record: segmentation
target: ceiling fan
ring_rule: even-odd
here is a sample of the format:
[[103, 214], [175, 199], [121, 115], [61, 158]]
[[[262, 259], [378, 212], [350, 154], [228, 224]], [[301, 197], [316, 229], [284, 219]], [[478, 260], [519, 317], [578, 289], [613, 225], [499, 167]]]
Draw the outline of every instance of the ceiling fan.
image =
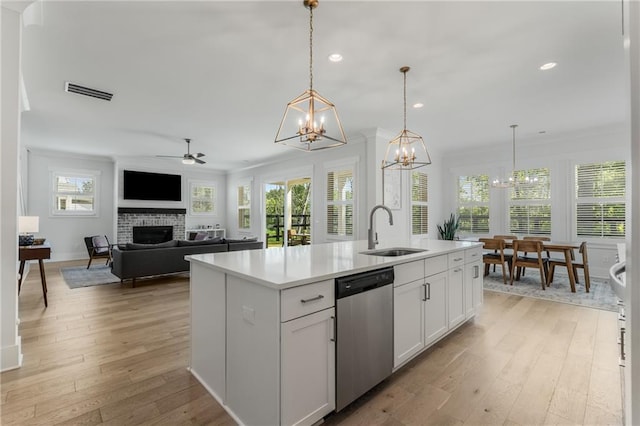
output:
[[207, 163], [199, 158], [206, 156], [202, 153], [190, 154], [190, 145], [191, 139], [187, 138], [184, 139], [187, 144], [187, 152], [182, 156], [174, 156], [158, 155], [155, 157], [174, 158], [182, 158], [182, 164], [192, 164], [196, 163], [201, 164]]

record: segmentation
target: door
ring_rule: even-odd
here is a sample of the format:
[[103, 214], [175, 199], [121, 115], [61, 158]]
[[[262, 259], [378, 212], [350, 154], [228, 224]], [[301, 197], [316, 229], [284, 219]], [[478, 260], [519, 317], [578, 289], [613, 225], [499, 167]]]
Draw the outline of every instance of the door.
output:
[[445, 334], [448, 330], [448, 319], [447, 292], [448, 272], [443, 272], [427, 277], [425, 281], [427, 293], [426, 298], [427, 299], [424, 303], [424, 319], [425, 341], [425, 346], [428, 346]]
[[281, 325], [281, 404], [282, 408], [281, 425], [310, 425], [320, 420], [335, 409], [335, 337], [334, 333], [335, 309], [331, 308], [289, 321]]
[[426, 298], [426, 285], [423, 278], [394, 288], [394, 368], [396, 368], [411, 358], [425, 347], [424, 318], [424, 298]]
[[266, 237], [267, 248], [272, 247], [280, 247], [290, 245], [311, 244], [311, 177], [302, 177], [301, 178], [276, 180], [264, 184], [264, 200], [265, 222], [264, 233]]

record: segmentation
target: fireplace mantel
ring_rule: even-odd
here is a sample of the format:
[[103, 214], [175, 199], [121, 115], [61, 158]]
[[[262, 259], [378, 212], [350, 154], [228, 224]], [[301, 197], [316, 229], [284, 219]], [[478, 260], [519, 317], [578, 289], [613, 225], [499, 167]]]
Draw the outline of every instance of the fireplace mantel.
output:
[[131, 207], [118, 207], [118, 214], [186, 214], [186, 209], [182, 208], [149, 208], [141, 207], [143, 208]]

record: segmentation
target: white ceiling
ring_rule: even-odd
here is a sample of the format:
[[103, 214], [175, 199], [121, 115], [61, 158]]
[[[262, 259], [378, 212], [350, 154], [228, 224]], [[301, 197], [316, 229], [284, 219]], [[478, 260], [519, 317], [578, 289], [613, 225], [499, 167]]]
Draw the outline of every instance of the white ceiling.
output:
[[[273, 142], [285, 105], [308, 87], [308, 13], [301, 1], [207, 2], [119, 2], [73, 1], [34, 3], [25, 16], [23, 74], [31, 110], [23, 114], [23, 141], [26, 146], [116, 157], [151, 158], [155, 155], [180, 155], [186, 150], [182, 138], [192, 138], [192, 152], [204, 152], [209, 167], [221, 170], [249, 166], [292, 151]], [[348, 136], [377, 126], [398, 133], [402, 128], [402, 65], [409, 65], [407, 103], [424, 102], [424, 109], [408, 109], [408, 129], [423, 135], [428, 146], [440, 152], [511, 141], [511, 123], [518, 123], [519, 138], [535, 141], [580, 130], [617, 125], [625, 121], [627, 99], [619, 1], [591, 2], [415, 2], [356, 2], [324, 0], [314, 12], [314, 89], [335, 103]], [[111, 103], [63, 92], [65, 80], [115, 94]], [[335, 65], [327, 60], [329, 53], [340, 52], [345, 60]], [[559, 63], [554, 70], [543, 72], [537, 68], [550, 60]]]

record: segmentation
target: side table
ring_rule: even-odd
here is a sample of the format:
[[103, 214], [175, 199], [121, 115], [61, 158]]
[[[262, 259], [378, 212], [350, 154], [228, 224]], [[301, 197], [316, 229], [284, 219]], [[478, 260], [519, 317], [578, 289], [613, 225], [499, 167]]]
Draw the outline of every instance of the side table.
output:
[[45, 307], [48, 307], [47, 294], [47, 290], [45, 272], [43, 260], [46, 259], [50, 259], [51, 249], [49, 242], [41, 245], [21, 246], [19, 248], [19, 256], [20, 264], [19, 269], [18, 290], [18, 294], [20, 294], [25, 262], [29, 260], [38, 260], [43, 294]]

